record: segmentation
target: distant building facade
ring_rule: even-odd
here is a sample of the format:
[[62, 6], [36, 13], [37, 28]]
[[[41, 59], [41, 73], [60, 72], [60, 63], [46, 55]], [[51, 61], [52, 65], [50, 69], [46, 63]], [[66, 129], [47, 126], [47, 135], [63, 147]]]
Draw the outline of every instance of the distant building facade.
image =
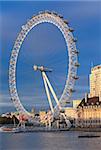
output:
[[72, 119], [77, 118], [77, 116], [76, 109], [71, 107], [69, 107], [65, 109], [65, 114], [67, 117]]
[[67, 107], [65, 110], [65, 114], [67, 118], [71, 121], [72, 125], [75, 126], [75, 120], [77, 120], [77, 116], [78, 118], [77, 113], [77, 112], [76, 108], [71, 107]]
[[90, 97], [95, 97], [96, 96], [100, 97], [101, 100], [101, 65], [97, 65], [99, 66], [96, 66], [91, 69], [90, 80]]
[[46, 124], [46, 113], [47, 115], [46, 111], [41, 111], [39, 112], [40, 122], [44, 124], [45, 122]]
[[77, 115], [76, 110], [77, 106], [81, 103], [82, 100], [72, 100], [72, 107], [66, 107], [65, 110], [65, 115], [69, 118], [73, 118], [71, 119], [77, 118]]
[[78, 108], [76, 107], [80, 104], [81, 100], [73, 100], [72, 105], [73, 103], [73, 108]]
[[77, 110], [77, 118], [75, 124], [75, 126], [80, 127], [101, 127], [101, 101], [99, 101], [99, 97], [95, 97], [87, 98], [89, 97], [85, 98], [84, 98], [80, 104], [78, 105]]
[[66, 110], [66, 114], [69, 118], [73, 120], [73, 123], [75, 127], [93, 127], [91, 128], [96, 127], [101, 127], [101, 65], [97, 65], [99, 66], [96, 66], [91, 69], [90, 80], [90, 91], [89, 98], [87, 94], [85, 94], [85, 97], [82, 101], [78, 100], [73, 100], [73, 108], [69, 108]]

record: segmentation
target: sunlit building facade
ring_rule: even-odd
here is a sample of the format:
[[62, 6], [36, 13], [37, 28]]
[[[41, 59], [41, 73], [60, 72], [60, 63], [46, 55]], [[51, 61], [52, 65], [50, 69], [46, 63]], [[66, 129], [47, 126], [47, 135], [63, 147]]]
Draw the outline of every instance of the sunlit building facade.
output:
[[65, 114], [68, 119], [69, 119], [72, 124], [72, 126], [75, 126], [75, 121], [77, 120], [78, 116], [77, 117], [77, 112], [76, 108], [71, 107], [67, 107], [65, 110]]
[[90, 97], [95, 97], [96, 96], [100, 97], [100, 101], [101, 99], [101, 65], [97, 65], [99, 66], [96, 66], [91, 69], [90, 80]]
[[99, 97], [94, 97], [90, 98], [86, 97], [88, 98], [84, 98], [80, 104], [78, 105], [77, 110], [77, 117], [78, 115], [76, 122], [75, 126], [76, 125], [78, 127], [101, 127], [101, 102], [99, 101]]
[[46, 111], [41, 111], [39, 112], [40, 122], [44, 124], [46, 121]]
[[73, 100], [72, 105], [73, 103], [73, 108], [78, 108], [76, 107], [80, 104], [81, 100]]
[[65, 111], [66, 116], [71, 119], [77, 118], [76, 108], [68, 107], [70, 108], [66, 108]]
[[75, 126], [80, 127], [101, 127], [101, 65], [97, 65], [99, 66], [96, 66], [91, 69], [90, 80], [90, 91], [89, 98], [87, 94], [86, 93], [85, 97], [80, 103], [77, 107], [76, 114], [77, 112], [77, 117], [74, 119], [76, 119], [75, 122]]

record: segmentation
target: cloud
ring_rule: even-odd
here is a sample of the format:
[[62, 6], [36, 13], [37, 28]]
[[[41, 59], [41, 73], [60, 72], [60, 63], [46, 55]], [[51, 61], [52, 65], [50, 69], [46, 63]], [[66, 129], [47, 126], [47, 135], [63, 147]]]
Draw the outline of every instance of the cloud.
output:
[[13, 107], [13, 103], [11, 102], [6, 102], [8, 103], [4, 102], [0, 102], [0, 107]]

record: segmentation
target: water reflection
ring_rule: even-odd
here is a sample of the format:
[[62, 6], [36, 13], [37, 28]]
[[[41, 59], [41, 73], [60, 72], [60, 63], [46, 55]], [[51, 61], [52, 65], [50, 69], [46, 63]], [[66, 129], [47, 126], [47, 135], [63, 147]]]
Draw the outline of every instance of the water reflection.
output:
[[[16, 134], [6, 133], [0, 133], [1, 139], [1, 150], [97, 150], [95, 149], [100, 150], [101, 148], [101, 137], [99, 138], [78, 138], [78, 135], [82, 134], [80, 133], [82, 132], [69, 131], [67, 132], [57, 132], [45, 133], [41, 132], [33, 133], [20, 133]], [[101, 136], [101, 133], [95, 133], [93, 134], [97, 134]]]

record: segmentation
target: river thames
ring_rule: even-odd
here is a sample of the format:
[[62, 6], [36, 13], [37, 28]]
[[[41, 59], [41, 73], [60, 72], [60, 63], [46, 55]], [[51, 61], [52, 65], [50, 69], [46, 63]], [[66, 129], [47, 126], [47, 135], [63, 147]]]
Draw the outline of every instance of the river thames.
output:
[[[0, 138], [1, 143], [0, 146], [0, 150], [101, 150], [101, 137], [98, 138], [78, 138], [79, 135], [87, 134], [85, 132], [75, 131], [66, 131], [64, 132], [42, 132], [24, 133], [0, 133]], [[101, 136], [101, 132], [96, 132], [98, 133], [94, 133], [94, 135], [99, 135]]]

